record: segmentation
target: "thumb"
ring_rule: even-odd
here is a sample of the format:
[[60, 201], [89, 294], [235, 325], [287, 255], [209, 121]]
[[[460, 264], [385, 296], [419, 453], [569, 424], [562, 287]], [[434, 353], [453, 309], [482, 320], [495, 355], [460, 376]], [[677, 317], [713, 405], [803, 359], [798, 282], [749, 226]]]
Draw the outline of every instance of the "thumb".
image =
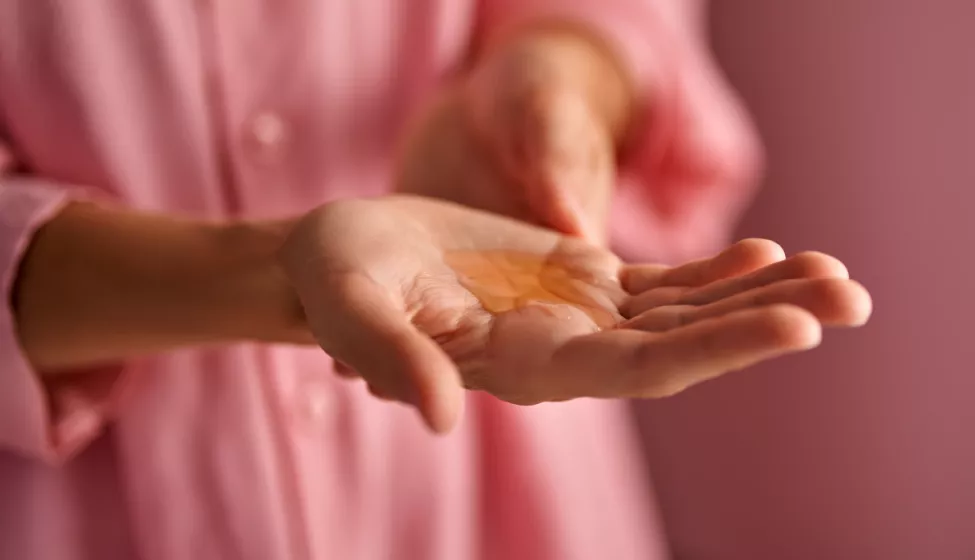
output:
[[[415, 406], [431, 430], [442, 434], [450, 431], [459, 419], [463, 404], [463, 388], [455, 364], [433, 340], [421, 332], [410, 322], [406, 313], [387, 290], [365, 275], [344, 275], [338, 286], [319, 286], [315, 293], [326, 294], [318, 309], [328, 309], [327, 316], [317, 324], [310, 319], [312, 329], [322, 348], [337, 361], [356, 371], [369, 384], [373, 391]], [[309, 312], [309, 317], [317, 316]]]

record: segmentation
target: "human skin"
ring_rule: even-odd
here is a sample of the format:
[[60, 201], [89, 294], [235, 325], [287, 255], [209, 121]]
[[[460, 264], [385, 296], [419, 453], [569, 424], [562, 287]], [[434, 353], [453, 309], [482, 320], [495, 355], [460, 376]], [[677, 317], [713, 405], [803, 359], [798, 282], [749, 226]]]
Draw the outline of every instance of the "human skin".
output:
[[[15, 295], [19, 332], [28, 357], [44, 375], [61, 375], [120, 359], [182, 347], [245, 340], [318, 344], [366, 378], [375, 393], [416, 405], [434, 431], [448, 431], [457, 419], [462, 387], [483, 389], [511, 402], [530, 403], [583, 397], [660, 396], [751, 363], [818, 344], [824, 307], [851, 311], [844, 324], [860, 324], [869, 312], [869, 296], [838, 272], [831, 278], [837, 283], [809, 298], [807, 287], [788, 286], [769, 298], [739, 299], [709, 312], [693, 315], [678, 307], [673, 339], [655, 333], [660, 326], [643, 328], [638, 313], [624, 318], [623, 310], [630, 295], [620, 282], [620, 261], [590, 243], [600, 243], [598, 213], [563, 213], [566, 236], [450, 205], [394, 197], [385, 201], [337, 203], [287, 221], [209, 223], [79, 203], [70, 204], [40, 230], [23, 262]], [[447, 253], [463, 250], [494, 251], [499, 249], [563, 259], [598, 311], [616, 322], [594, 321], [574, 305], [556, 304], [558, 317], [527, 300], [501, 314], [479, 309], [445, 260]], [[566, 70], [557, 99], [572, 98], [575, 102], [536, 105], [554, 124], [582, 119], [600, 140], [591, 145], [610, 150], [585, 161], [612, 162], [612, 150], [629, 103], [626, 95], [592, 95], [591, 83], [608, 83], [614, 92], [626, 91], [603, 51], [572, 33], [547, 28], [538, 35], [520, 35], [490, 50], [505, 69], [511, 52], [567, 53], [582, 78]], [[609, 201], [612, 167], [582, 168], [583, 173], [609, 174], [603, 183], [546, 181], [563, 173], [566, 158], [547, 157], [558, 147], [544, 134], [524, 161], [502, 151], [505, 128], [487, 131], [459, 126], [473, 140], [467, 154], [482, 166], [493, 180], [467, 188], [506, 206], [522, 200], [535, 222], [555, 227], [553, 197], [518, 194], [544, 191], [568, 201], [591, 186], [595, 197]], [[431, 278], [456, 278], [446, 284], [458, 305], [433, 312], [404, 303], [417, 294], [398, 292], [399, 285], [379, 283], [370, 308], [356, 287], [340, 282], [326, 290], [329, 274], [380, 270], [394, 275], [397, 282], [416, 287]], [[361, 327], [383, 297], [393, 301], [384, 316], [410, 337], [390, 339], [382, 326]], [[707, 281], [743, 274], [782, 259], [781, 250], [770, 249]], [[398, 255], [389, 254], [381, 245], [364, 247], [342, 228], [395, 245], [413, 239]], [[465, 321], [465, 328], [424, 325], [421, 311]], [[591, 339], [583, 336], [627, 318], [635, 328], [613, 329]], [[499, 156], [527, 171], [521, 183], [494, 157]], [[621, 357], [646, 345], [657, 349], [635, 362]], [[627, 380], [612, 384], [595, 374], [609, 368]], [[499, 371], [540, 371], [540, 378], [502, 376]], [[408, 141], [405, 158], [427, 164], [411, 169], [433, 169], [433, 163], [410, 153]], [[576, 375], [550, 374], [568, 363], [578, 368]], [[373, 362], [376, 345], [390, 347], [379, 363]], [[347, 260], [353, 247], [371, 260]], [[604, 97], [619, 100], [620, 105], [594, 103]], [[284, 269], [276, 258], [284, 242]], [[644, 274], [659, 275], [664, 269], [649, 267]], [[575, 118], [557, 108], [574, 106]], [[68, 290], [57, 280], [72, 277]], [[533, 347], [521, 343], [541, 335]], [[772, 276], [771, 283], [794, 278]], [[601, 203], [572, 208], [602, 208]], [[500, 358], [490, 349], [505, 348]], [[408, 338], [415, 346], [399, 347]]]
[[520, 29], [501, 37], [489, 37], [471, 70], [446, 87], [425, 106], [406, 134], [396, 178], [397, 192], [431, 196], [522, 219], [600, 244], [606, 243], [610, 204], [615, 186], [617, 154], [626, 142], [630, 125], [643, 108], [639, 106], [632, 84], [612, 52], [594, 35], [581, 28], [556, 22]]
[[[835, 258], [811, 252], [785, 260], [781, 248], [767, 240], [746, 240], [712, 258], [675, 268], [653, 265], [624, 265], [611, 253], [568, 235], [456, 205], [411, 196], [334, 203], [308, 215], [294, 228], [282, 252], [282, 261], [300, 296], [316, 340], [334, 358], [365, 379], [375, 394], [415, 405], [434, 431], [448, 431], [458, 419], [462, 389], [482, 390], [519, 405], [581, 398], [658, 397], [671, 395], [697, 383], [780, 355], [812, 348], [820, 343], [823, 326], [859, 326], [869, 318], [870, 297]], [[470, 275], [458, 270], [458, 251], [469, 266], [472, 252], [496, 260], [499, 255], [532, 255], [560, 265], [555, 273], [532, 271], [519, 281], [536, 288], [541, 277], [549, 294], [561, 291], [563, 302], [542, 296], [492, 308], [483, 304], [484, 291], [470, 289]], [[489, 282], [516, 278], [509, 269]], [[619, 318], [615, 325], [597, 322], [605, 316]]]

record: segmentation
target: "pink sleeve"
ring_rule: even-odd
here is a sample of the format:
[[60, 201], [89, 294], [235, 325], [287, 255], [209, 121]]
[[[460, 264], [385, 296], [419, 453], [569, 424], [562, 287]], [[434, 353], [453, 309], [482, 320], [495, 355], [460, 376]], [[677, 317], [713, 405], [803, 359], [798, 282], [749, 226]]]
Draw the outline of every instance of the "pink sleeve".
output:
[[762, 167], [762, 151], [753, 126], [707, 50], [704, 33], [702, 3], [689, 0], [484, 0], [481, 26], [488, 33], [538, 20], [566, 20], [588, 27], [606, 41], [626, 67], [646, 107], [622, 162], [622, 180], [613, 209], [612, 236], [615, 249], [627, 259], [677, 262], [711, 253], [727, 243], [734, 225], [750, 199]]
[[10, 301], [11, 292], [20, 262], [36, 230], [59, 211], [72, 195], [81, 191], [38, 179], [7, 174], [13, 163], [11, 155], [0, 142], [0, 280], [4, 297], [0, 310], [0, 450], [9, 451], [52, 463], [64, 461], [77, 452], [98, 434], [119, 392], [119, 370], [113, 370], [70, 374], [56, 384], [45, 384], [26, 358], [19, 343]]

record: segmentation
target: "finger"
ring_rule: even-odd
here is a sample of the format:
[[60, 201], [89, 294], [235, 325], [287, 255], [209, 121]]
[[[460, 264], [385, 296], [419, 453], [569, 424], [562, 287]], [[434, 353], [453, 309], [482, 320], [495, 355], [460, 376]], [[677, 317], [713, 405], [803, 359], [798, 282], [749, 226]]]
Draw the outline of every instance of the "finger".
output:
[[520, 96], [521, 108], [516, 113], [509, 133], [521, 137], [521, 150], [512, 152], [523, 159], [512, 161], [514, 174], [524, 182], [529, 205], [541, 223], [563, 233], [579, 236], [599, 245], [605, 241], [605, 218], [613, 186], [613, 144], [608, 131], [594, 115], [584, 96], [575, 91], [563, 88], [535, 89]]
[[620, 277], [625, 289], [632, 294], [637, 294], [663, 286], [681, 286], [696, 287], [727, 278], [742, 275], [784, 259], [784, 252], [779, 245], [769, 240], [761, 239], [747, 239], [739, 241], [714, 257], [699, 260], [675, 267], [667, 267], [659, 265], [631, 265], [624, 268]]
[[693, 289], [686, 289], [663, 287], [649, 290], [631, 297], [621, 305], [621, 311], [625, 317], [633, 317], [659, 306], [666, 305], [705, 305], [736, 294], [784, 280], [806, 278], [848, 278], [848, 273], [844, 265], [838, 260], [822, 253], [812, 252], [805, 252], [759, 269], [747, 275], [724, 279]]
[[849, 279], [849, 274], [842, 262], [831, 256], [817, 252], [803, 252], [780, 262], [768, 266], [745, 276], [723, 280], [686, 293], [680, 298], [679, 303], [693, 305], [704, 305], [743, 292], [784, 280], [808, 278], [830, 278]]
[[716, 317], [752, 308], [777, 304], [788, 304], [802, 308], [811, 313], [824, 325], [849, 327], [862, 325], [868, 320], [872, 307], [870, 296], [861, 285], [851, 280], [837, 278], [788, 280], [752, 290], [702, 306], [679, 305], [656, 307], [620, 325], [619, 327], [654, 332], [662, 332]]
[[620, 304], [619, 308], [621, 315], [627, 318], [631, 318], [657, 307], [675, 305], [679, 304], [682, 297], [692, 289], [688, 287], [667, 286], [652, 289], [635, 296], [631, 296], [627, 298]]
[[694, 384], [786, 354], [809, 349], [818, 345], [821, 339], [821, 325], [812, 314], [800, 308], [788, 305], [774, 305], [756, 309], [749, 309], [702, 321], [661, 334], [648, 333], [626, 329], [619, 329], [577, 338], [564, 345], [555, 356], [554, 364], [572, 384], [578, 396], [611, 397], [662, 397], [675, 394]]
[[344, 275], [341, 281], [322, 286], [318, 293], [327, 294], [326, 308], [331, 311], [327, 325], [312, 325], [322, 347], [337, 360], [355, 370], [375, 389], [383, 394], [416, 406], [430, 428], [437, 432], [448, 432], [458, 420], [463, 400], [463, 391], [456, 366], [435, 342], [415, 328], [387, 290], [363, 275]]

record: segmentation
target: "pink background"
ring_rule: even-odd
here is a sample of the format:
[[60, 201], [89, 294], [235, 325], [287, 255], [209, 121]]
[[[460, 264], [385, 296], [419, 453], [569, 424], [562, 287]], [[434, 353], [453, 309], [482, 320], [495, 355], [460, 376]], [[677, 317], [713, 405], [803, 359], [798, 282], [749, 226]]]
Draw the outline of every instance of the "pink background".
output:
[[975, 157], [975, 1], [859, 0], [830, 1], [739, 0], [711, 3], [714, 44], [731, 78], [745, 97], [766, 139], [770, 163], [765, 189], [740, 229], [740, 235], [778, 239], [789, 252], [815, 248], [838, 255], [875, 296], [875, 313], [870, 326], [858, 331], [830, 333], [823, 347], [805, 356], [783, 360], [711, 383], [671, 400], [641, 405], [653, 475], [678, 560], [972, 560], [975, 554]]

